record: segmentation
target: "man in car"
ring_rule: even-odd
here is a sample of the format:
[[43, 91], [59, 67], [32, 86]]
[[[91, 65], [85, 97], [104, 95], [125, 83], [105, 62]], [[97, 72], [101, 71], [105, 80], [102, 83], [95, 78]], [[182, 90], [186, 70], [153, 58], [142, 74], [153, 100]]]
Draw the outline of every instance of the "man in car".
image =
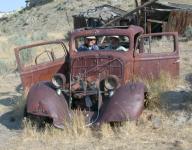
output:
[[110, 39], [110, 44], [104, 49], [107, 50], [112, 50], [123, 51], [127, 51], [129, 50], [124, 47], [120, 45], [120, 41], [119, 36], [111, 36]]
[[84, 44], [81, 45], [78, 49], [79, 52], [84, 51], [99, 50], [99, 48], [96, 44], [96, 37], [94, 36], [89, 36], [85, 38]]

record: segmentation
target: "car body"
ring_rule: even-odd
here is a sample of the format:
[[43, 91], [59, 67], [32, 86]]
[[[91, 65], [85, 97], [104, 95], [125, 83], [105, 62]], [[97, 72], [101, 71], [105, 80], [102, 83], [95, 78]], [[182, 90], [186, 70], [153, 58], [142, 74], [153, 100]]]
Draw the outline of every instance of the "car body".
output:
[[[135, 80], [139, 78], [142, 79], [158, 78], [161, 72], [166, 72], [174, 77], [179, 75], [179, 57], [178, 36], [176, 32], [162, 33], [143, 34], [144, 32], [141, 27], [132, 25], [128, 27], [84, 29], [79, 29], [74, 31], [70, 34], [69, 47], [68, 51], [63, 40], [44, 42], [16, 48], [15, 49], [16, 58], [21, 77], [23, 87], [28, 92], [26, 108], [26, 113], [36, 116], [52, 118], [54, 127], [63, 128], [64, 121], [72, 119], [73, 110], [79, 109], [84, 111], [87, 122], [88, 125], [99, 124], [106, 122], [116, 122], [130, 120], [136, 120], [141, 114], [144, 108], [144, 97], [147, 90], [144, 84]], [[34, 65], [25, 66], [22, 62], [20, 53], [25, 49], [29, 50], [32, 48], [46, 45], [48, 47], [53, 44], [61, 45], [64, 49], [64, 55], [63, 57], [56, 59], [52, 51], [44, 50], [51, 58], [50, 61], [44, 62], [40, 64], [36, 62], [41, 55], [36, 56]], [[78, 52], [79, 40], [89, 36], [93, 36], [97, 37], [100, 50]], [[127, 48], [127, 51], [106, 50], [104, 41], [115, 35], [127, 40], [121, 43]], [[158, 51], [160, 46], [164, 46], [167, 44], [168, 46], [159, 50], [166, 50], [162, 52]], [[159, 46], [153, 45], [160, 41]], [[168, 53], [166, 47], [171, 47]], [[156, 48], [155, 52], [151, 51]]]

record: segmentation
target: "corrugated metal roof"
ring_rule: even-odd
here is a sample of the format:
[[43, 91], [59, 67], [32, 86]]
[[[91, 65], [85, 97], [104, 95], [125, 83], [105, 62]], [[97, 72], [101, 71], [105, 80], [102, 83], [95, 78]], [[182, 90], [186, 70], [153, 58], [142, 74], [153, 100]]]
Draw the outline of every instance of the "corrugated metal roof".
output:
[[121, 16], [121, 15], [126, 13], [127, 12], [119, 8], [106, 4], [104, 5], [95, 7], [94, 9], [90, 9], [84, 12], [82, 12], [78, 15], [73, 15], [76, 16], [80, 16], [87, 17], [98, 18], [102, 16], [108, 17], [111, 18], [109, 17]]
[[188, 10], [192, 10], [192, 1], [191, 4], [189, 3], [183, 3], [185, 2], [181, 3], [180, 0], [176, 1], [170, 0], [168, 1], [160, 0], [155, 3], [166, 6], [170, 8], [177, 9]]
[[192, 0], [158, 0], [161, 2], [165, 2], [179, 4], [185, 4], [192, 5]]

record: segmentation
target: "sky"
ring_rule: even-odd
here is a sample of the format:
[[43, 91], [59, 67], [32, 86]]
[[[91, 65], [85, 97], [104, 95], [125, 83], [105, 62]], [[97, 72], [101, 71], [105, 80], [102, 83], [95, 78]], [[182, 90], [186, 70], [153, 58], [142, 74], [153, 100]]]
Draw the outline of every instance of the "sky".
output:
[[0, 0], [0, 12], [6, 12], [16, 10], [22, 7], [25, 7], [25, 0]]

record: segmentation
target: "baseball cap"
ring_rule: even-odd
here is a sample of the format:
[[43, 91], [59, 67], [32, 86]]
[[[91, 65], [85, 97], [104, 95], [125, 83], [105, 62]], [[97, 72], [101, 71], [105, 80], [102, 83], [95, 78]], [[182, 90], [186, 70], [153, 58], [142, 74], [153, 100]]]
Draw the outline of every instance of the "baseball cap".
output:
[[119, 36], [110, 36], [110, 38], [114, 38], [119, 39]]
[[96, 39], [96, 37], [94, 36], [90, 36], [86, 37], [86, 39]]

